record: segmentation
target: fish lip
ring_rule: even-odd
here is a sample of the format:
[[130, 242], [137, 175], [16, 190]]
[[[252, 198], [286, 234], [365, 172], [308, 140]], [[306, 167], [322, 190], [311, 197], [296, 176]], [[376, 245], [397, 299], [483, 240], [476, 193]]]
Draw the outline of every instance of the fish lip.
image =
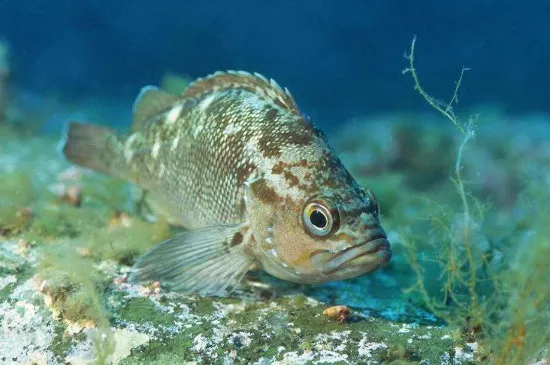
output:
[[369, 239], [360, 244], [348, 248], [340, 252], [326, 262], [323, 269], [324, 273], [330, 273], [342, 268], [348, 263], [362, 256], [373, 254], [377, 254], [382, 264], [388, 261], [391, 257], [390, 243], [387, 239], [387, 236], [382, 228], [375, 228], [370, 230], [367, 235]]

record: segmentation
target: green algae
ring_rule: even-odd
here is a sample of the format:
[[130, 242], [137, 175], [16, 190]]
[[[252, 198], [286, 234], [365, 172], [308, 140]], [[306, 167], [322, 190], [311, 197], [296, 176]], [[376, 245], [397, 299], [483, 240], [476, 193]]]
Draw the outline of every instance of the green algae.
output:
[[4, 175], [0, 180], [0, 190], [2, 193], [0, 196], [0, 235], [8, 236], [20, 233], [32, 219], [32, 213], [28, 208], [31, 203], [36, 199], [36, 195], [32, 185], [30, 177], [25, 173], [17, 172]]
[[[47, 283], [44, 289], [52, 299], [52, 304], [60, 311], [63, 318], [73, 321], [80, 319], [89, 319], [95, 322], [99, 320], [102, 316], [98, 308], [90, 305], [93, 301], [100, 301], [95, 293], [104, 293], [112, 283], [112, 275], [116, 274], [116, 269], [105, 272], [98, 267], [98, 263], [111, 261], [115, 267], [120, 264], [129, 264], [146, 249], [166, 235], [166, 224], [148, 224], [137, 220], [129, 227], [123, 227], [118, 225], [111, 227], [96, 228], [90, 232], [81, 233], [74, 238], [45, 245], [41, 248], [39, 265], [37, 269], [37, 275]], [[91, 284], [87, 286], [82, 285], [82, 279], [91, 279]]]
[[[211, 332], [202, 328], [193, 327], [188, 329], [183, 333], [179, 334], [174, 337], [159, 341], [152, 341], [144, 348], [134, 351], [131, 356], [121, 361], [121, 364], [170, 364], [196, 360], [196, 356], [189, 350], [193, 347], [193, 340], [198, 334], [211, 335]], [[208, 359], [204, 356], [203, 360], [208, 363]]]
[[165, 222], [161, 221], [155, 224], [151, 224], [138, 219], [132, 219], [127, 227], [120, 224], [115, 224], [110, 227], [99, 229], [86, 235], [81, 236], [78, 241], [80, 247], [88, 251], [90, 256], [99, 261], [110, 259], [124, 265], [132, 265], [136, 258], [157, 243], [165, 239], [169, 236], [169, 227]]
[[[463, 68], [450, 102], [446, 105], [436, 101], [421, 86], [414, 65], [415, 40], [413, 40], [409, 56], [409, 67], [404, 71], [411, 73], [415, 88], [428, 103], [455, 125], [462, 135], [462, 141], [457, 150], [453, 181], [456, 194], [461, 200], [457, 208], [440, 208], [430, 215], [432, 239], [438, 240], [438, 247], [431, 251], [418, 246], [419, 237], [412, 237], [410, 230], [404, 234], [410, 263], [417, 276], [416, 285], [411, 289], [419, 294], [424, 305], [433, 313], [451, 323], [460, 326], [463, 338], [480, 344], [486, 350], [477, 356], [483, 362], [495, 364], [526, 364], [549, 355], [550, 332], [547, 325], [550, 318], [550, 268], [544, 261], [550, 252], [550, 237], [548, 228], [550, 201], [547, 185], [537, 180], [531, 181], [524, 193], [529, 194], [533, 185], [547, 187], [537, 190], [535, 197], [528, 203], [520, 201], [515, 208], [529, 217], [529, 223], [522, 228], [521, 220], [510, 215], [504, 219], [506, 225], [516, 227], [501, 232], [499, 243], [492, 245], [489, 238], [499, 230], [486, 227], [499, 220], [490, 218], [499, 214], [492, 206], [482, 203], [480, 198], [470, 191], [462, 170], [465, 153], [475, 134], [472, 118], [466, 123], [461, 123], [452, 109], [466, 69]], [[422, 259], [417, 252], [429, 252]], [[501, 149], [499, 153], [505, 156], [505, 150]], [[430, 262], [435, 263], [430, 269]]]
[[57, 204], [46, 203], [34, 210], [34, 217], [28, 228], [21, 237], [31, 242], [41, 241], [51, 241], [65, 237], [76, 237], [83, 228], [82, 226], [88, 222], [80, 210], [67, 206]]
[[532, 183], [530, 190], [524, 195], [524, 203], [528, 208], [529, 236], [520, 231], [514, 238], [517, 243], [510, 255], [516, 259], [511, 260], [511, 264], [500, 273], [500, 290], [498, 300], [500, 305], [495, 309], [495, 316], [500, 321], [491, 323], [488, 331], [491, 337], [488, 345], [491, 349], [495, 364], [522, 364], [531, 361], [535, 354], [550, 354], [550, 332], [548, 328], [550, 317], [550, 267], [547, 260], [550, 254], [550, 229], [547, 224], [550, 219], [550, 195], [540, 195], [541, 188], [540, 184]]
[[106, 290], [111, 280], [94, 269], [91, 261], [80, 257], [75, 252], [54, 250], [43, 250], [37, 270], [37, 276], [45, 282], [42, 291], [49, 297], [50, 305], [59, 314], [60, 318], [73, 322], [90, 320], [97, 324], [105, 318], [98, 295]]
[[17, 264], [13, 269], [6, 268], [5, 262], [6, 264], [5, 258], [0, 253], [0, 278], [5, 277], [8, 275], [14, 275], [17, 279], [13, 282], [0, 289], [0, 302], [8, 300], [9, 296], [12, 294], [13, 290], [26, 281], [31, 278], [34, 273], [33, 269], [30, 265], [26, 264]]
[[[295, 296], [280, 298], [271, 302], [243, 302], [238, 305], [240, 309], [229, 312], [225, 317], [200, 316], [205, 320], [172, 337], [152, 341], [147, 347], [135, 352], [123, 361], [124, 364], [142, 363], [173, 363], [201, 359], [209, 364], [214, 358], [219, 360], [234, 353], [235, 363], [248, 363], [262, 359], [272, 359], [268, 361], [283, 361], [286, 352], [280, 349], [294, 349], [303, 354], [324, 349], [341, 348], [339, 354], [352, 363], [360, 363], [365, 361], [367, 355], [359, 350], [367, 337], [370, 343], [389, 343], [388, 339], [392, 338], [391, 345], [382, 345], [381, 351], [375, 351], [367, 356], [373, 362], [409, 361], [430, 360], [438, 363], [442, 355], [449, 350], [449, 339], [443, 336], [449, 332], [445, 328], [410, 326], [397, 323], [388, 323], [386, 320], [357, 316], [347, 323], [339, 323], [322, 315], [323, 306], [309, 304], [295, 306]], [[202, 339], [208, 344], [218, 338], [219, 342], [211, 352], [196, 339]], [[147, 316], [154, 306], [151, 302], [146, 302], [144, 315]], [[234, 300], [221, 304], [226, 300], [218, 300], [215, 303], [231, 306], [237, 304]], [[218, 318], [218, 326], [208, 319]], [[430, 346], [425, 346], [424, 342], [429, 340]], [[394, 333], [401, 332], [403, 334], [398, 336]]]
[[97, 211], [110, 212], [129, 212], [132, 210], [131, 206], [131, 197], [130, 186], [125, 182], [119, 179], [109, 177], [96, 174], [84, 174], [79, 182], [82, 190], [82, 206], [92, 208]]
[[161, 311], [158, 306], [147, 297], [130, 298], [117, 312], [117, 319], [120, 320], [135, 323], [149, 323], [155, 326], [160, 326], [162, 325], [167, 326], [174, 322], [175, 320], [174, 316]]
[[72, 337], [66, 336], [65, 331], [65, 326], [58, 322], [56, 322], [54, 326], [55, 335], [54, 339], [50, 348], [54, 355], [56, 360], [60, 362], [64, 361], [65, 357], [68, 353], [73, 345], [79, 341], [85, 340], [83, 334], [78, 334]]

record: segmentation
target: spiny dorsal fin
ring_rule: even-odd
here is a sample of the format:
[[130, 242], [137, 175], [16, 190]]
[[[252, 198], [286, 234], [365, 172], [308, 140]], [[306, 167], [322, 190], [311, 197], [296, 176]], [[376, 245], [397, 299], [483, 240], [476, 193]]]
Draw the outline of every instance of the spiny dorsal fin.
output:
[[271, 100], [278, 105], [299, 114], [299, 110], [290, 92], [285, 87], [284, 91], [273, 79], [269, 80], [258, 73], [251, 74], [244, 71], [229, 71], [223, 72], [219, 71], [204, 78], [199, 78], [188, 87], [182, 95], [186, 97], [198, 98], [206, 94], [218, 91], [232, 89], [242, 89], [256, 93], [266, 98]]
[[170, 94], [154, 86], [144, 86], [141, 90], [134, 103], [133, 110], [133, 120], [132, 131], [137, 131], [143, 129], [143, 126], [151, 119], [161, 113], [171, 108], [177, 101], [178, 97]]

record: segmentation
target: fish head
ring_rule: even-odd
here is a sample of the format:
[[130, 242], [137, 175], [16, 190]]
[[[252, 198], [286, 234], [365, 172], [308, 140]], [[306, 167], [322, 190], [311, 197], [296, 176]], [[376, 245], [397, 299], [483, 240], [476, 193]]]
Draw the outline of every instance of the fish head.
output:
[[254, 210], [248, 213], [253, 235], [257, 244], [254, 254], [268, 273], [285, 280], [302, 283], [318, 283], [355, 277], [373, 271], [389, 262], [392, 254], [387, 236], [379, 221], [379, 207], [377, 199], [372, 191], [361, 187], [353, 180], [339, 189], [330, 186], [321, 188], [317, 192], [280, 196], [276, 194], [276, 186], [263, 179], [260, 184], [254, 187], [247, 205]]
[[311, 269], [319, 275], [326, 275], [332, 280], [340, 280], [354, 277], [371, 272], [388, 263], [392, 255], [390, 245], [386, 233], [380, 223], [380, 211], [378, 201], [372, 191], [359, 188], [345, 195], [315, 196], [306, 202], [302, 211], [302, 222], [303, 230], [314, 239], [315, 250], [311, 250], [310, 259]]

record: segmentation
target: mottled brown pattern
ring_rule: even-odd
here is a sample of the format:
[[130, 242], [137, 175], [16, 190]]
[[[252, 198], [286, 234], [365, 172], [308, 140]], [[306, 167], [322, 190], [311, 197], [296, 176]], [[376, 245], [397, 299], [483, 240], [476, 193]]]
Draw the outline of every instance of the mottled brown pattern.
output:
[[309, 184], [301, 184], [300, 183], [299, 188], [304, 191], [304, 195], [309, 196], [319, 192], [319, 186], [315, 181], [311, 181], [307, 183]]
[[270, 106], [266, 106], [264, 109], [265, 114], [266, 116], [266, 120], [275, 120], [278, 118], [279, 114], [279, 112], [274, 108]]
[[233, 237], [232, 241], [230, 243], [230, 247], [232, 247], [241, 244], [243, 241], [244, 236], [243, 235], [241, 232], [237, 232]]
[[288, 164], [286, 164], [282, 161], [278, 161], [272, 168], [271, 173], [277, 175], [282, 174], [285, 169], [286, 166], [288, 166]]
[[281, 157], [282, 152], [280, 146], [280, 141], [276, 139], [272, 140], [268, 137], [270, 136], [266, 136], [262, 138], [261, 138], [258, 144], [260, 149], [265, 157], [268, 158], [273, 159], [277, 159]]
[[274, 204], [283, 200], [282, 197], [277, 194], [274, 189], [269, 186], [266, 181], [262, 179], [255, 182], [250, 185], [251, 191], [254, 197], [267, 204]]
[[318, 136], [318, 130], [312, 127], [311, 123], [302, 118], [293, 123], [293, 127], [290, 131], [281, 133], [281, 138], [286, 145], [305, 146], [310, 145], [314, 142], [314, 138]]
[[295, 186], [299, 184], [299, 179], [289, 171], [285, 171], [284, 174], [285, 179], [286, 179], [291, 187]]
[[250, 175], [251, 173], [257, 169], [257, 167], [254, 163], [247, 161], [237, 167], [237, 171], [236, 174], [237, 178], [237, 182], [239, 186], [242, 186], [247, 179]]
[[[271, 172], [274, 174], [282, 174], [284, 171], [289, 169], [293, 167], [312, 167], [316, 165], [314, 164], [310, 164], [307, 160], [303, 159], [302, 159], [297, 162], [287, 162], [279, 161], [275, 164], [273, 166]], [[306, 178], [307, 176], [311, 177], [312, 175], [310, 171], [306, 172]]]

